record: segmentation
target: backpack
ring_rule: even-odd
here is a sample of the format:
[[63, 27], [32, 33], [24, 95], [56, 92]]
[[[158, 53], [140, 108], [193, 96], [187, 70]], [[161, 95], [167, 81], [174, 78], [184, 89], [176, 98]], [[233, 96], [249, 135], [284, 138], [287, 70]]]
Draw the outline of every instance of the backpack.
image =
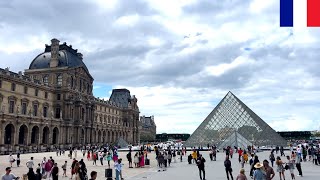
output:
[[224, 163], [224, 164], [226, 168], [230, 168], [231, 167], [231, 163], [230, 160], [226, 160]]

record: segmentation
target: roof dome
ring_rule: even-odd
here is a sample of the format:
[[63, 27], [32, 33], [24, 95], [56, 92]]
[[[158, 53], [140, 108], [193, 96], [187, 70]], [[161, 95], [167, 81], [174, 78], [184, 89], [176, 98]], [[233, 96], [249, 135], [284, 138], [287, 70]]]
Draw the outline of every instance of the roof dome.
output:
[[[58, 66], [56, 67], [83, 67], [87, 72], [89, 75], [89, 72], [87, 68], [82, 59], [82, 54], [77, 52], [78, 51], [74, 49], [73, 50], [71, 45], [69, 46], [65, 43], [59, 45], [58, 58]], [[46, 45], [45, 51], [34, 58], [29, 67], [30, 71], [32, 69], [41, 69], [50, 68], [51, 52], [51, 46]]]

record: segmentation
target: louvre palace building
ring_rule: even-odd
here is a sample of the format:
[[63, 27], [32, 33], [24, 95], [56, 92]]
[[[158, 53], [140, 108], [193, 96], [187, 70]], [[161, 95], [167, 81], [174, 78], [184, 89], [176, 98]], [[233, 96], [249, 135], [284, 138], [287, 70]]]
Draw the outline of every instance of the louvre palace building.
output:
[[130, 91], [126, 89], [113, 89], [111, 96], [109, 100], [103, 100], [93, 96], [93, 82], [94, 80], [84, 62], [82, 54], [65, 43], [60, 44], [58, 39], [51, 39], [51, 45], [45, 45], [45, 51], [34, 58], [29, 67], [24, 73], [20, 72], [16, 73], [12, 72], [7, 68], [0, 70], [0, 153], [11, 151], [12, 152], [23, 149], [30, 152], [37, 150], [42, 151], [46, 149], [55, 147], [66, 148], [91, 144], [92, 145], [112, 144], [121, 139], [131, 144], [135, 144], [139, 143], [139, 110], [136, 97], [130, 95]]

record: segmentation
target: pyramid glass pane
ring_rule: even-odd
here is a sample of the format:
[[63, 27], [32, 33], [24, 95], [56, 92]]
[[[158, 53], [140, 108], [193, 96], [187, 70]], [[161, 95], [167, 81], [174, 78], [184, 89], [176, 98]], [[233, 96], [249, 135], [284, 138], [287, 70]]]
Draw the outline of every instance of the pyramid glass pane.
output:
[[214, 144], [221, 148], [227, 146], [233, 146], [246, 147], [253, 144], [259, 146], [283, 145], [287, 145], [287, 142], [279, 135], [266, 123], [232, 93], [230, 91], [214, 109], [196, 130], [185, 143], [185, 146], [191, 147], [198, 146], [205, 146], [208, 144], [212, 145]]

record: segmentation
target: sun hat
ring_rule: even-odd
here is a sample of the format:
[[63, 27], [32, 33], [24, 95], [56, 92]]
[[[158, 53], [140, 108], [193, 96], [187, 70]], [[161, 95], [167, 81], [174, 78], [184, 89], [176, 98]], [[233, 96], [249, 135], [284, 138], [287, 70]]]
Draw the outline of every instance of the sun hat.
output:
[[263, 167], [264, 166], [260, 163], [257, 163], [253, 166], [258, 169], [259, 168]]

